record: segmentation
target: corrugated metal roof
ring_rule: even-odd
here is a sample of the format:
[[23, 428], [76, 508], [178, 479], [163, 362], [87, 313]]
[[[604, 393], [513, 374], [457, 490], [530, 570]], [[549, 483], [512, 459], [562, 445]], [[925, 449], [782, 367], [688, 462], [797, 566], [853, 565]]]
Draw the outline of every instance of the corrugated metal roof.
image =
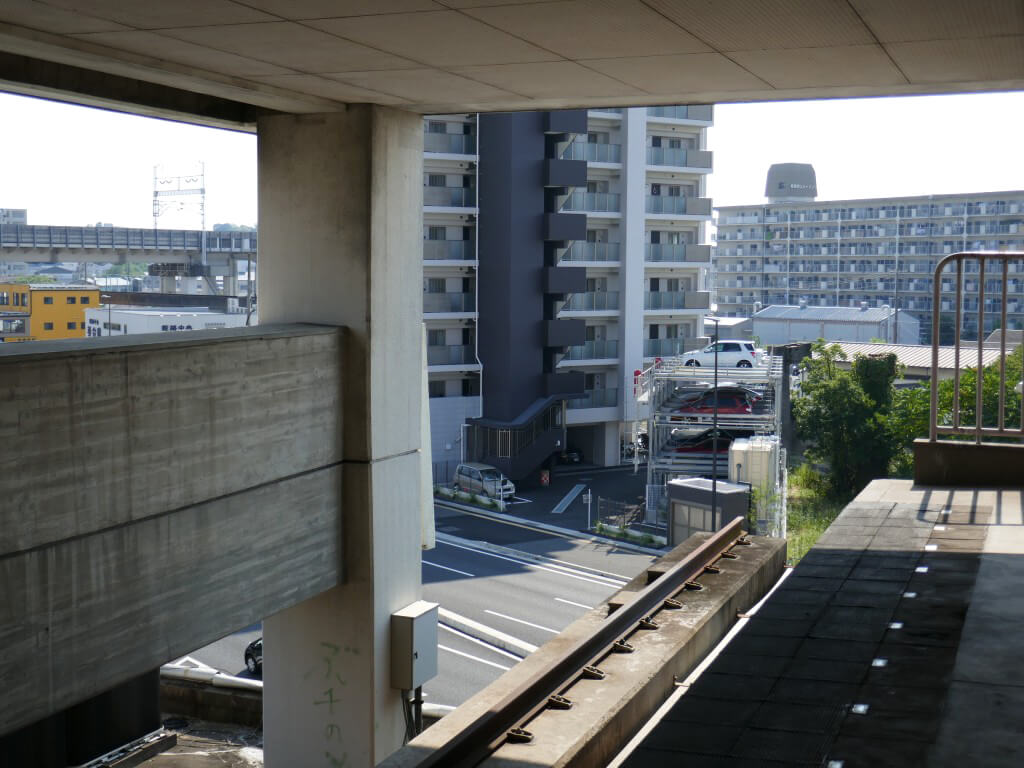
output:
[[[847, 357], [847, 361], [852, 361], [856, 355], [865, 355], [894, 353], [901, 364], [909, 368], [931, 368], [931, 345], [921, 345], [845, 342], [835, 342], [842, 348]], [[977, 350], [972, 341], [969, 345], [960, 345], [960, 369], [975, 367], [977, 362]], [[955, 362], [954, 347], [939, 347], [939, 369], [953, 370]], [[985, 348], [982, 355], [983, 365], [989, 365], [999, 359], [999, 349]]]
[[774, 319], [843, 322], [870, 322], [875, 323], [883, 321], [890, 317], [895, 311], [890, 308], [829, 307], [811, 306], [802, 307], [791, 305], [769, 305], [753, 315], [753, 319]]

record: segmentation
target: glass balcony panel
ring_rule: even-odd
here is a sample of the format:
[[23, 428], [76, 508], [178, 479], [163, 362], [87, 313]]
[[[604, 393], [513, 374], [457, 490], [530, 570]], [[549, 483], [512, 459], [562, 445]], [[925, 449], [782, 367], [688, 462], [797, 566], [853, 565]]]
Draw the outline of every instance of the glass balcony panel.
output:
[[568, 408], [577, 409], [584, 408], [615, 407], [618, 403], [618, 389], [608, 389], [586, 390], [584, 397], [569, 399], [567, 403]]
[[562, 211], [585, 212], [620, 212], [620, 195], [616, 193], [592, 193], [579, 190], [575, 190], [568, 197], [562, 207]]
[[424, 293], [424, 313], [460, 313], [476, 311], [474, 294], [468, 293]]
[[565, 261], [600, 261], [604, 262], [620, 260], [620, 243], [606, 243], [575, 241], [561, 258]]
[[442, 187], [424, 186], [424, 205], [446, 207], [472, 207], [476, 205], [476, 190], [471, 187]]
[[619, 293], [615, 291], [600, 291], [571, 294], [561, 307], [561, 311], [590, 311], [619, 310]]
[[621, 144], [607, 144], [589, 143], [582, 141], [571, 142], [562, 155], [562, 159], [579, 160], [590, 162], [621, 163]]
[[476, 154], [476, 136], [471, 134], [424, 133], [424, 151], [429, 152], [451, 154], [462, 154], [471, 155]]
[[568, 347], [563, 359], [576, 360], [618, 359], [618, 340], [603, 340], [590, 340], [581, 345]]
[[447, 345], [445, 346], [428, 346], [427, 350], [428, 356], [428, 365], [463, 365], [476, 363], [473, 345]]
[[475, 258], [475, 242], [466, 240], [424, 240], [423, 245], [424, 260], [471, 260]]

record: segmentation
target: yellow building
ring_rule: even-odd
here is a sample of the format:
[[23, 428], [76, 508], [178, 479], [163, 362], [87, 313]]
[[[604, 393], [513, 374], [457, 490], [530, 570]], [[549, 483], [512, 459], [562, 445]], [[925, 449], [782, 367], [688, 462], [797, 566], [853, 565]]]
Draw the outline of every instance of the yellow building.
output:
[[84, 285], [0, 283], [0, 341], [22, 341], [77, 338], [85, 338], [85, 309], [98, 306], [100, 302], [100, 290], [94, 287]]

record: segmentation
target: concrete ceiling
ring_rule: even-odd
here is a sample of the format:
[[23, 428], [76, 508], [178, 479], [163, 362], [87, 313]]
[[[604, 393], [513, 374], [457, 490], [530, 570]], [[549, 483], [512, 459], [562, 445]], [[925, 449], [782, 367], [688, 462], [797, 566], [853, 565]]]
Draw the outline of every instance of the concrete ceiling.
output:
[[[338, 110], [345, 102], [375, 102], [427, 113], [710, 102], [1012, 89], [1024, 88], [1024, 2], [1018, 0], [156, 0], [1, 0], [0, 5], [0, 88], [93, 103], [149, 104], [149, 112], [193, 112], [228, 124], [248, 122], [261, 111], [316, 112]], [[182, 101], [171, 96], [183, 92], [195, 97]]]

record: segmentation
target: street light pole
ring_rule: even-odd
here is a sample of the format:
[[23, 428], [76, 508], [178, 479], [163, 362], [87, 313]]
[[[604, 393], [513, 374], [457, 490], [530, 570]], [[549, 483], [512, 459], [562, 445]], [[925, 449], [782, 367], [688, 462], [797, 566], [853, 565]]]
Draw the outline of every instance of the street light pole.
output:
[[712, 521], [715, 517], [717, 508], [717, 470], [718, 448], [718, 416], [719, 404], [718, 381], [718, 354], [719, 332], [719, 321], [718, 317], [711, 317], [715, 325], [714, 338], [714, 379], [713, 388], [714, 394], [713, 403], [712, 478], [712, 490], [711, 499]]

